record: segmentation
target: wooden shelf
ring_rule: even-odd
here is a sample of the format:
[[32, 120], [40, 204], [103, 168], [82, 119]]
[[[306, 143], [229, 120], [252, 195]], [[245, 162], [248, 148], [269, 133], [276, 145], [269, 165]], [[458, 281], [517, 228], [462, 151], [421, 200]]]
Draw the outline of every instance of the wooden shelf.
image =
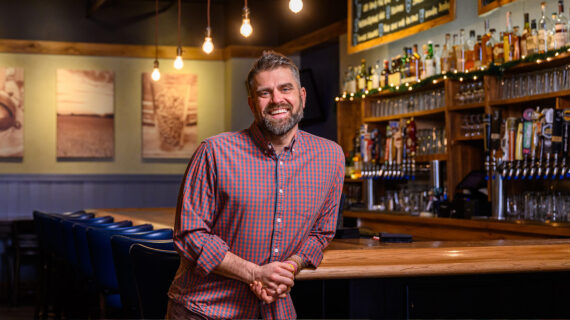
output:
[[442, 153], [444, 154], [436, 154], [424, 155], [420, 155], [416, 156], [416, 162], [427, 162], [435, 160], [443, 161], [447, 161], [448, 157], [447, 153]]
[[482, 140], [484, 139], [483, 135], [478, 135], [474, 136], [459, 136], [454, 139], [456, 141], [473, 141]]
[[570, 96], [570, 90], [564, 90], [542, 94], [537, 95], [527, 96], [510, 99], [499, 100], [491, 101], [490, 104], [492, 106], [497, 106], [515, 104], [531, 102], [557, 98], [563, 96]]
[[407, 118], [416, 117], [414, 118], [426, 117], [440, 114], [444, 114], [446, 109], [445, 107], [441, 107], [436, 109], [424, 111], [413, 112], [400, 114], [381, 117], [365, 117], [363, 122], [384, 122], [394, 120], [398, 120], [403, 118]]
[[458, 105], [454, 105], [449, 107], [449, 111], [460, 111], [464, 110], [481, 109], [485, 107], [485, 106], [484, 102], [477, 102], [479, 103], [474, 103]]
[[364, 180], [363, 179], [359, 179], [345, 178], [344, 181], [345, 183], [349, 182], [347, 183], [360, 183]]

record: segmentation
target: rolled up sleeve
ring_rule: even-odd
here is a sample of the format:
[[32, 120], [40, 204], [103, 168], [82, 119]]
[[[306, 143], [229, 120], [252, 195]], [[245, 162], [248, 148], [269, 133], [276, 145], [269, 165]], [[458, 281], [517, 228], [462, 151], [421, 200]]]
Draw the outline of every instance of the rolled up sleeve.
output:
[[217, 215], [216, 198], [216, 179], [215, 160], [207, 140], [198, 147], [191, 160], [185, 173], [178, 197], [174, 239], [175, 246], [180, 254], [189, 261], [195, 274], [202, 277], [206, 276], [217, 266], [221, 263], [229, 248], [227, 244], [219, 237], [212, 233], [212, 227]]

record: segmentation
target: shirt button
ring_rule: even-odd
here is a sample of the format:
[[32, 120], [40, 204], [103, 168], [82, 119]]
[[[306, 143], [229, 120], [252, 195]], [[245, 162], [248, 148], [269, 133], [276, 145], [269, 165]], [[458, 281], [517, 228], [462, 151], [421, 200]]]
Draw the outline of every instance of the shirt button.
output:
[[281, 161], [278, 162], [280, 163], [278, 164], [283, 165], [283, 162]]
[[279, 189], [279, 193], [282, 194], [283, 194], [283, 190], [281, 189]]
[[277, 249], [276, 247], [274, 250], [275, 253], [278, 253], [279, 251], [278, 247]]
[[281, 223], [282, 219], [281, 221], [281, 218], [277, 218], [277, 222], [280, 223]]

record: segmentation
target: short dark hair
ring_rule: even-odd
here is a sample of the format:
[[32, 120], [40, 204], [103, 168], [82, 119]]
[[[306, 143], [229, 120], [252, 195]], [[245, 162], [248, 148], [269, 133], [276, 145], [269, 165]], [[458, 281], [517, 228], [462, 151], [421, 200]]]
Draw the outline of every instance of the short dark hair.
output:
[[290, 69], [299, 87], [301, 87], [300, 80], [299, 69], [291, 59], [287, 57], [280, 53], [276, 52], [272, 50], [265, 50], [262, 54], [253, 64], [248, 74], [247, 79], [246, 86], [249, 97], [253, 97], [253, 87], [254, 77], [259, 73], [263, 71], [267, 71], [276, 69], [280, 67], [285, 67]]

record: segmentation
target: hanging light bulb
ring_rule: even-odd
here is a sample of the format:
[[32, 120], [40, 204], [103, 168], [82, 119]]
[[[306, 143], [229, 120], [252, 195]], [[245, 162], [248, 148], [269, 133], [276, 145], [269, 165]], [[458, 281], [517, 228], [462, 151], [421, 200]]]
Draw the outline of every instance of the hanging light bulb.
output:
[[210, 21], [210, 0], [208, 0], [207, 3], [207, 21], [208, 25], [206, 31], [206, 36], [202, 47], [203, 51], [207, 54], [209, 54], [213, 51], [214, 47], [212, 40], [211, 34]]
[[178, 47], [177, 50], [177, 56], [174, 62], [174, 68], [178, 70], [180, 70], [182, 69], [184, 64], [183, 62], [182, 55], [182, 51], [181, 47]]
[[181, 37], [181, 0], [178, 0], [178, 18], [177, 22], [178, 32], [177, 31], [178, 39], [177, 56], [174, 62], [174, 67], [177, 71], [182, 69], [184, 64], [182, 58]]
[[243, 9], [243, 17], [242, 24], [240, 29], [240, 33], [246, 38], [250, 36], [252, 32], [252, 27], [250, 23], [249, 14], [249, 9], [247, 6], [247, 1], [245, 2], [245, 6]]
[[158, 81], [160, 78], [161, 77], [159, 69], [159, 65], [158, 60], [155, 60], [154, 63], [154, 68], [151, 77], [154, 81]]
[[202, 47], [203, 51], [207, 54], [209, 54], [213, 51], [214, 47], [212, 40], [211, 34], [211, 30], [208, 26], [206, 36]]
[[289, 2], [289, 6], [290, 10], [296, 14], [302, 10], [303, 6], [303, 4], [302, 0], [290, 0]]

